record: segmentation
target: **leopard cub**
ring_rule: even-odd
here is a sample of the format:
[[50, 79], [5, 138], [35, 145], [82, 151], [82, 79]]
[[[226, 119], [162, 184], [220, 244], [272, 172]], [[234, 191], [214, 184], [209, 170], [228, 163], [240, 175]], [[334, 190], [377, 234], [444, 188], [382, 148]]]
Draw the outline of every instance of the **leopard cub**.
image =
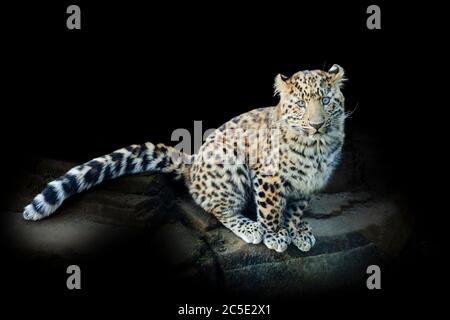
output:
[[[312, 194], [324, 187], [337, 164], [344, 140], [344, 97], [340, 89], [345, 79], [343, 68], [334, 64], [330, 70], [299, 71], [290, 77], [279, 75], [275, 78], [275, 91], [279, 96], [279, 102], [276, 106], [252, 110], [233, 118], [210, 134], [196, 155], [187, 155], [172, 147], [159, 144], [146, 143], [127, 147], [77, 166], [52, 182], [26, 206], [23, 215], [26, 220], [39, 220], [55, 212], [65, 199], [90, 188], [106, 180], [141, 172], [170, 172], [184, 179], [195, 202], [205, 210], [213, 215], [226, 227], [246, 242], [256, 244], [262, 242], [270, 249], [283, 252], [291, 242], [302, 251], [309, 251], [316, 241], [309, 226], [303, 219], [303, 213]], [[250, 220], [243, 212], [250, 202], [256, 206], [257, 221]]]

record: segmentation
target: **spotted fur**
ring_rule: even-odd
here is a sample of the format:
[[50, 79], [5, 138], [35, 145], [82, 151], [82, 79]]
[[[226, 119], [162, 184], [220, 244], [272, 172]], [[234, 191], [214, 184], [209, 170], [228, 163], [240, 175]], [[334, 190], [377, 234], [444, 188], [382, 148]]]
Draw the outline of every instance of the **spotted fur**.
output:
[[[319, 70], [299, 72], [288, 78], [278, 74], [275, 80], [275, 92], [281, 97], [277, 106], [253, 110], [232, 119], [213, 132], [206, 140], [196, 155], [188, 156], [171, 147], [149, 143], [127, 147], [73, 168], [61, 177], [51, 182], [24, 210], [24, 218], [28, 220], [39, 220], [53, 213], [65, 199], [76, 193], [82, 192], [103, 181], [124, 175], [148, 171], [171, 172], [180, 177], [184, 177], [191, 195], [198, 205], [213, 215], [226, 227], [246, 242], [256, 244], [262, 242], [269, 248], [282, 253], [291, 242], [302, 251], [309, 251], [316, 241], [310, 227], [302, 218], [311, 195], [324, 187], [337, 164], [344, 140], [344, 97], [340, 90], [344, 80], [344, 71], [340, 66], [334, 65], [328, 72]], [[253, 221], [242, 212], [252, 203], [256, 206], [257, 220]]]

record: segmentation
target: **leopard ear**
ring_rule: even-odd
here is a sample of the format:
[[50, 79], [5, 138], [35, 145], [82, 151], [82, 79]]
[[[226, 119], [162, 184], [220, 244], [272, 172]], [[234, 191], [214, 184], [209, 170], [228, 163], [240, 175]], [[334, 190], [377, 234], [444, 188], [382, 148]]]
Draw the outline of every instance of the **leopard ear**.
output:
[[284, 93], [288, 91], [288, 85], [287, 80], [290, 78], [286, 76], [281, 74], [278, 74], [275, 78], [274, 88], [275, 90], [275, 95], [277, 95], [277, 94], [281, 96]]
[[334, 64], [328, 71], [329, 75], [331, 76], [331, 80], [330, 80], [332, 85], [335, 85], [339, 87], [342, 87], [344, 81], [346, 80], [345, 75], [344, 69], [340, 66], [336, 64]]

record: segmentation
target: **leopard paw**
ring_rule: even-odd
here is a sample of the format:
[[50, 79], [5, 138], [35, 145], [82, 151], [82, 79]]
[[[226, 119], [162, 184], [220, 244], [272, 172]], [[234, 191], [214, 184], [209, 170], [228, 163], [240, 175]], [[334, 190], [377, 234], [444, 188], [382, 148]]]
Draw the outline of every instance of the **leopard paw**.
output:
[[264, 244], [265, 244], [267, 248], [274, 250], [278, 252], [282, 252], [286, 250], [291, 241], [291, 239], [287, 230], [286, 229], [282, 229], [277, 232], [278, 233], [267, 231], [264, 235]]
[[311, 231], [307, 230], [306, 231], [302, 231], [298, 232], [299, 231], [291, 232], [290, 234], [293, 244], [300, 250], [304, 252], [308, 252], [314, 245], [316, 241], [315, 237], [314, 236]]
[[259, 222], [252, 222], [242, 227], [242, 229], [237, 232], [237, 235], [247, 243], [256, 244], [260, 244], [263, 239], [264, 230], [263, 229]]

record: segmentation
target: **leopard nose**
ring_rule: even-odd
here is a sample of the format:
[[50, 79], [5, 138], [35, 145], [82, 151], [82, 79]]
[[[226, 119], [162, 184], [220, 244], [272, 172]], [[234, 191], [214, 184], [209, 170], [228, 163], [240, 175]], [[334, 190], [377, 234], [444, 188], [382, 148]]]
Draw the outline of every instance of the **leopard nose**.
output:
[[323, 126], [324, 122], [315, 123], [311, 122], [309, 123], [311, 127], [315, 128], [317, 130], [321, 128]]

